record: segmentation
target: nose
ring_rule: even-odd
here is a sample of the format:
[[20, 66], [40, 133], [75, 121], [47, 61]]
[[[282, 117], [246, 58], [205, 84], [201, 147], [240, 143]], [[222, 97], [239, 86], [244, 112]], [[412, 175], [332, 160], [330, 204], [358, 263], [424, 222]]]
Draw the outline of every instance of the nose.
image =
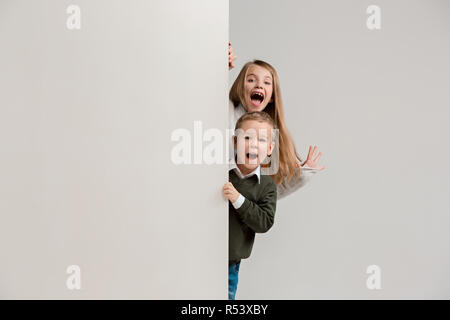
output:
[[249, 142], [249, 148], [257, 149], [258, 145], [258, 141], [257, 138], [253, 137], [252, 137]]
[[263, 80], [259, 79], [256, 81], [255, 80], [256, 86], [256, 88], [262, 88], [263, 86]]

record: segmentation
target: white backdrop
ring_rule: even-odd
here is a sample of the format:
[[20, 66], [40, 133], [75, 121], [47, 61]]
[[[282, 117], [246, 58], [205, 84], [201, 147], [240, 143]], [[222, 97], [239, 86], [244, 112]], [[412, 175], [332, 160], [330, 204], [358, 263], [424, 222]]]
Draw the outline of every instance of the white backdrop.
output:
[[[227, 178], [226, 165], [174, 165], [171, 160], [171, 133], [178, 128], [185, 128], [192, 132], [194, 121], [201, 120], [204, 128], [218, 128], [224, 130], [227, 126], [227, 86], [228, 1], [184, 0], [156, 1], [94, 0], [58, 1], [46, 0], [34, 1], [0, 0], [0, 262], [0, 298], [63, 298], [227, 299], [227, 244], [228, 228], [227, 203], [221, 196], [221, 187]], [[81, 290], [69, 290], [65, 283], [71, 275], [65, 271], [71, 264], [81, 268]], [[65, 12], [70, 5], [77, 5], [81, 12], [80, 29], [67, 29], [66, 24], [74, 11]]]

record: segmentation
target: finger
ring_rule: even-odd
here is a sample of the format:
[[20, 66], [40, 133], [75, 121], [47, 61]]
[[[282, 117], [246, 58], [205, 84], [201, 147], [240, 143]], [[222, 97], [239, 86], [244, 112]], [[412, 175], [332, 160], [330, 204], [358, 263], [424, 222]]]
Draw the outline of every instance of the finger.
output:
[[322, 170], [325, 169], [325, 166], [322, 166], [317, 169], [320, 171]]
[[322, 152], [319, 152], [319, 153], [315, 159], [314, 158], [314, 162], [318, 162], [318, 161], [320, 158], [322, 154]]
[[306, 162], [307, 161], [310, 159], [312, 150], [312, 146], [310, 144], [308, 152], [307, 158]]
[[313, 156], [317, 150], [317, 146], [314, 146], [313, 150], [312, 155]]

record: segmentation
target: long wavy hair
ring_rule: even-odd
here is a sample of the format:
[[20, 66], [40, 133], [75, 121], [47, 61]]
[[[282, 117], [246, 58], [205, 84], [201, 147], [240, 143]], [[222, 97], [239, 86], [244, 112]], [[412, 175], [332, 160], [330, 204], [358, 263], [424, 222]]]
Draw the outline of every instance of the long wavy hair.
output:
[[247, 111], [247, 106], [244, 105], [245, 83], [247, 76], [248, 69], [253, 65], [257, 65], [265, 68], [271, 73], [273, 86], [272, 101], [267, 105], [263, 111], [269, 114], [272, 118], [279, 132], [279, 165], [278, 170], [275, 174], [271, 176], [277, 186], [286, 179], [288, 180], [295, 176], [301, 175], [301, 168], [298, 164], [298, 161], [303, 162], [296, 150], [294, 143], [285, 123], [282, 99], [279, 79], [276, 70], [268, 63], [261, 60], [253, 60], [245, 64], [233, 84], [230, 90], [229, 97], [235, 107], [238, 107], [240, 103]]

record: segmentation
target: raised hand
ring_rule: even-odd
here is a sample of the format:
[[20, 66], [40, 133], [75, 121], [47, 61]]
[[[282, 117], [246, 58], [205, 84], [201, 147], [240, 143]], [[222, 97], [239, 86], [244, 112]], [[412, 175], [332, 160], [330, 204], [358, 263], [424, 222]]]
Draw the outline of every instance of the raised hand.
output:
[[321, 170], [322, 170], [326, 167], [324, 166], [319, 166], [318, 162], [322, 154], [322, 152], [318, 152], [320, 153], [316, 156], [315, 155], [318, 149], [317, 146], [312, 147], [310, 145], [308, 155], [306, 160], [302, 165], [302, 167], [307, 167], [312, 169]]

